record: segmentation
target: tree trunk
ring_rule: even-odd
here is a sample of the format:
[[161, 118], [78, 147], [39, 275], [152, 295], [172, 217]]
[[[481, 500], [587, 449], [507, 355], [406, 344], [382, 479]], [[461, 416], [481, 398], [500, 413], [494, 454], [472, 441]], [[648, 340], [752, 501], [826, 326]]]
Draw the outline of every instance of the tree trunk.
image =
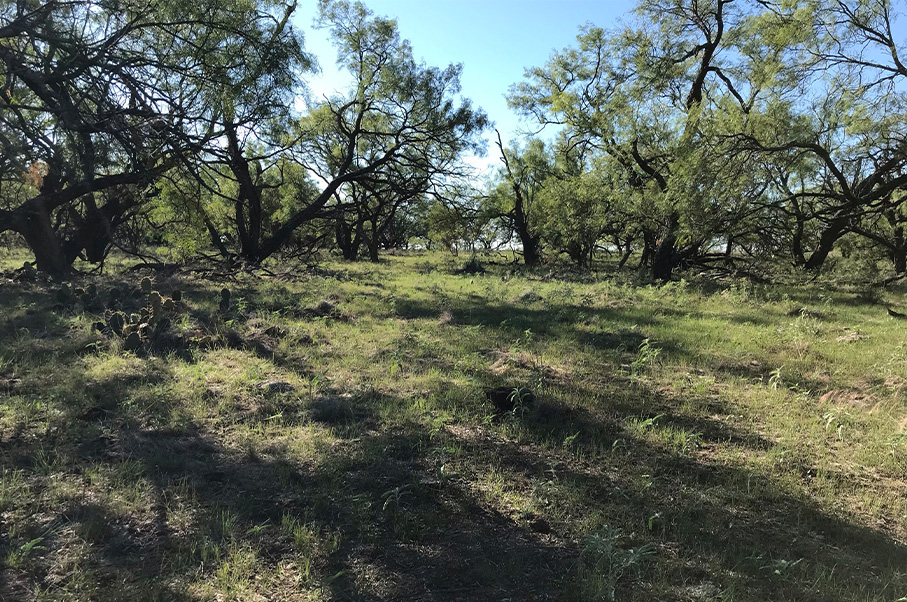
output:
[[632, 253], [632, 241], [628, 241], [626, 244], [626, 248], [618, 264], [617, 269], [618, 271], [621, 270], [629, 259]]
[[56, 232], [54, 231], [49, 212], [44, 208], [43, 203], [35, 203], [17, 221], [13, 229], [21, 234], [35, 257], [37, 270], [53, 275], [64, 275], [72, 270], [72, 261], [68, 260]]
[[899, 226], [894, 229], [894, 242], [891, 254], [896, 274], [902, 274], [907, 272], [907, 240], [905, 240], [905, 232], [903, 226]]
[[537, 266], [540, 262], [540, 257], [538, 249], [538, 241], [527, 234], [525, 238], [521, 237], [521, 240], [523, 248], [523, 256], [525, 265], [532, 267]]
[[64, 251], [71, 263], [84, 248], [86, 260], [93, 264], [99, 264], [104, 260], [112, 243], [112, 234], [111, 215], [119, 220], [120, 204], [116, 199], [110, 199], [103, 209], [99, 209], [95, 203], [94, 192], [85, 197], [86, 211], [84, 218], [79, 218], [79, 227], [73, 239], [64, 244]]
[[820, 237], [817, 247], [806, 262], [804, 266], [806, 270], [813, 271], [820, 269], [837, 242], [846, 231], [846, 220], [834, 220], [825, 228]]
[[650, 265], [653, 255], [654, 257], [656, 246], [656, 234], [650, 230], [643, 230], [643, 248], [640, 259], [639, 268], [641, 269], [645, 266]]
[[652, 274], [653, 278], [664, 281], [671, 280], [676, 261], [676, 232], [679, 225], [679, 217], [676, 213], [672, 213], [668, 226], [657, 246], [652, 257]]
[[[523, 211], [521, 202], [517, 202], [515, 206], [514, 215], [514, 224], [515, 230], [523, 248], [523, 254], [524, 264], [531, 267], [539, 264], [540, 260], [538, 239], [531, 234], [529, 228], [527, 220]], [[519, 201], [521, 197], [517, 196]]]
[[356, 231], [354, 236], [354, 228], [349, 226], [342, 217], [338, 217], [336, 221], [336, 241], [344, 259], [352, 262], [358, 258], [359, 250], [361, 243], [361, 224], [357, 223], [355, 227]]
[[793, 199], [792, 204], [794, 209], [796, 222], [791, 243], [791, 249], [793, 257], [794, 266], [803, 266], [807, 262], [803, 248], [803, 241], [805, 229], [805, 217], [800, 209], [799, 203]]
[[370, 261], [376, 263], [379, 261], [380, 240], [379, 229], [375, 220], [371, 220], [370, 234], [367, 241], [369, 256]]
[[239, 143], [235, 125], [228, 120], [225, 130], [227, 135], [230, 167], [238, 184], [238, 190], [237, 197], [234, 202], [237, 230], [240, 241], [240, 255], [247, 260], [258, 262], [264, 259], [261, 255], [260, 249], [262, 234], [262, 209], [261, 204], [262, 196], [261, 189], [249, 168], [249, 162], [245, 157]]

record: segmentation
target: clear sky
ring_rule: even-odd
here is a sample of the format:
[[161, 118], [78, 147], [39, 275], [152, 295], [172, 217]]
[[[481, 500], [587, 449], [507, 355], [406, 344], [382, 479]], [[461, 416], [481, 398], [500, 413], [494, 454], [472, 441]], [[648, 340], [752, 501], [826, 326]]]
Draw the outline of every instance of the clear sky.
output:
[[[526, 127], [508, 107], [504, 97], [510, 85], [521, 80], [524, 68], [544, 64], [552, 52], [574, 44], [580, 26], [589, 22], [604, 28], [614, 27], [622, 16], [627, 16], [635, 4], [635, 0], [365, 0], [365, 4], [377, 15], [396, 19], [402, 37], [411, 41], [415, 56], [430, 65], [442, 67], [452, 63], [463, 63], [462, 94], [484, 109], [501, 133], [506, 144], [522, 127]], [[346, 87], [334, 64], [336, 55], [324, 31], [313, 29], [312, 22], [317, 10], [317, 2], [301, 3], [297, 10], [296, 25], [304, 32], [306, 48], [318, 57], [323, 74], [311, 82], [312, 93], [319, 94]], [[489, 157], [482, 164], [497, 163], [494, 149], [489, 143]]]

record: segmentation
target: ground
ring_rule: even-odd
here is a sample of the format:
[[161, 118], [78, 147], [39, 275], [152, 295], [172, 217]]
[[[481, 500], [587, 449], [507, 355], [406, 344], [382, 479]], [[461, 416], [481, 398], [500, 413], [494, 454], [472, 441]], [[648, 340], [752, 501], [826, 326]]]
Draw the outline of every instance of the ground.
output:
[[[113, 270], [75, 282], [78, 292], [8, 271], [0, 295], [0, 600], [743, 600], [894, 601], [907, 597], [907, 325], [885, 311], [905, 309], [904, 294], [888, 290], [871, 295], [820, 284], [755, 287], [745, 282], [641, 284], [628, 275], [520, 270], [485, 257], [485, 274], [456, 273], [465, 260], [436, 255], [390, 256], [379, 264], [324, 262], [317, 268], [275, 264], [267, 275]], [[182, 296], [133, 348], [107, 325], [112, 308], [139, 315], [149, 298], [138, 283], [146, 274], [165, 300], [180, 289]], [[489, 387], [513, 389], [514, 411], [502, 412], [485, 395]], [[23, 262], [14, 252], [3, 257], [6, 269]], [[225, 286], [230, 300], [219, 308]]]

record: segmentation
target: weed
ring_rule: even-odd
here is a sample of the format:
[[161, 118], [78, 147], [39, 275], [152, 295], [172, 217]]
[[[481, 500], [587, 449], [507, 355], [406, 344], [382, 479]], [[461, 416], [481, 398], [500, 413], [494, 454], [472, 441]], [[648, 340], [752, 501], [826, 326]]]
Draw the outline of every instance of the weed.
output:
[[852, 423], [852, 418], [849, 412], [843, 409], [837, 408], [825, 413], [822, 418], [825, 422], [824, 428], [826, 435], [831, 435], [833, 432], [839, 441], [844, 440], [844, 433]]
[[531, 390], [527, 388], [521, 388], [517, 387], [510, 394], [508, 400], [512, 405], [511, 415], [517, 419], [524, 419], [534, 406], [535, 400], [535, 396]]
[[383, 493], [381, 497], [382, 501], [382, 511], [397, 515], [405, 509], [404, 499], [411, 493], [412, 485], [403, 485], [391, 489]]
[[620, 531], [607, 525], [599, 532], [588, 535], [583, 541], [579, 559], [579, 583], [582, 600], [611, 602], [616, 600], [618, 583], [623, 579], [635, 577], [642, 568], [645, 559], [655, 553], [655, 547], [649, 543], [635, 548], [625, 549], [619, 545]]
[[635, 434], [640, 436], [650, 429], [654, 427], [659, 420], [665, 415], [659, 414], [657, 415], [646, 419], [638, 418], [634, 418], [628, 419], [626, 423], [628, 430]]
[[782, 376], [783, 370], [783, 366], [775, 369], [770, 372], [768, 381], [768, 385], [771, 389], [776, 390], [781, 386], [783, 386], [783, 381]]
[[6, 564], [13, 568], [18, 568], [22, 566], [29, 557], [33, 551], [46, 550], [44, 546], [40, 545], [44, 540], [44, 535], [33, 539], [21, 545], [7, 555]]
[[661, 349], [653, 344], [653, 343], [648, 337], [642, 341], [638, 347], [635, 359], [630, 363], [629, 368], [625, 373], [631, 377], [636, 378], [640, 376], [652, 367], [661, 353]]

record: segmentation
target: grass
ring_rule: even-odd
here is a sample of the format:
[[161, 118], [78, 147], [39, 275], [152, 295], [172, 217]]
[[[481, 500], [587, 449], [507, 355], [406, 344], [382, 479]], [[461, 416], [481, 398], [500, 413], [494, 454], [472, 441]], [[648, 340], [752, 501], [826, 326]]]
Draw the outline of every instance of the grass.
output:
[[[903, 325], [858, 292], [817, 285], [791, 288], [681, 281], [662, 286], [642, 285], [620, 276], [532, 273], [492, 264], [485, 275], [453, 275], [458, 264], [444, 256], [392, 256], [377, 265], [328, 262], [314, 272], [276, 265], [285, 278], [156, 276], [155, 288], [185, 293], [162, 342], [126, 352], [120, 339], [93, 330], [104, 309], [57, 304], [52, 283], [5, 281], [0, 287], [0, 598], [6, 600], [350, 600], [382, 599], [731, 600], [896, 601], [907, 595], [907, 349]], [[508, 387], [536, 401], [498, 415], [483, 393], [486, 387]], [[78, 283], [138, 289], [136, 273], [115, 273]], [[886, 291], [884, 302], [897, 308], [907, 304], [901, 292]], [[232, 289], [230, 309], [218, 309], [222, 287]], [[19, 266], [24, 259], [14, 253], [4, 256], [5, 267]]]

